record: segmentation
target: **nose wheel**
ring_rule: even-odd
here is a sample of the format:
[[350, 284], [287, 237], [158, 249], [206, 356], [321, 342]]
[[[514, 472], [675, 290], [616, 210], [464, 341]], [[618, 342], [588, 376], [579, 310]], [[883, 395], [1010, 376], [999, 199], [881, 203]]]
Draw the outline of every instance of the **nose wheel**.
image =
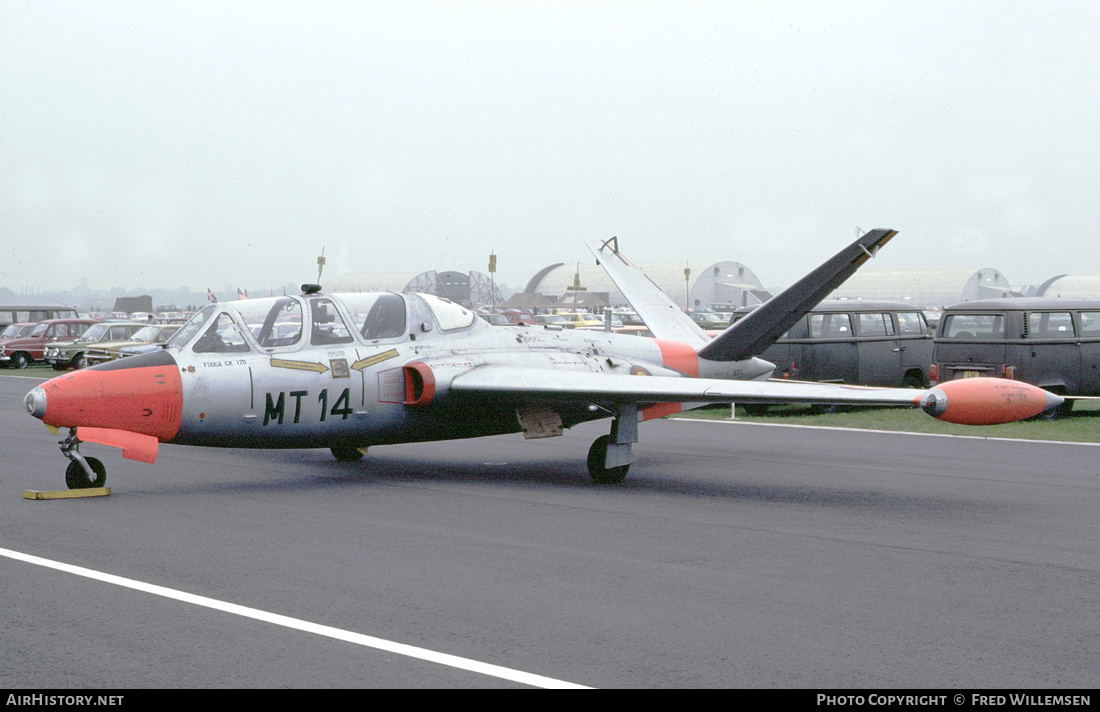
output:
[[103, 487], [106, 477], [105, 467], [99, 459], [92, 457], [84, 458], [85, 462], [95, 475], [91, 478], [80, 461], [74, 460], [68, 465], [65, 475], [66, 484], [69, 489], [85, 489]]
[[66, 484], [69, 489], [83, 489], [103, 487], [106, 479], [105, 466], [98, 458], [81, 456], [78, 448], [81, 441], [77, 438], [76, 429], [72, 428], [67, 438], [59, 442], [60, 450], [70, 461], [65, 474]]

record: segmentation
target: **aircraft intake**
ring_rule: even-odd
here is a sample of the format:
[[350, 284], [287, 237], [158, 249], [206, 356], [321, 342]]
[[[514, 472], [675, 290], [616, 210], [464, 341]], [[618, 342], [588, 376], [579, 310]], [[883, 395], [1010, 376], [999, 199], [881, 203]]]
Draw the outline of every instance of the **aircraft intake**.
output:
[[404, 367], [405, 405], [421, 406], [429, 404], [435, 395], [436, 381], [432, 369], [425, 363], [417, 361], [409, 363]]

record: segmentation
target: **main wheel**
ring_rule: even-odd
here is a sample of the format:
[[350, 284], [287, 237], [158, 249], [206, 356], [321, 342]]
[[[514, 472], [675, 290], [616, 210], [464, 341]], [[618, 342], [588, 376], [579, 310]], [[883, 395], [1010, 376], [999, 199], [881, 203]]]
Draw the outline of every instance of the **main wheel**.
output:
[[336, 460], [343, 462], [354, 462], [362, 459], [366, 455], [361, 449], [349, 447], [334, 447], [329, 449]]
[[81, 489], [103, 487], [105, 482], [106, 475], [105, 468], [101, 461], [93, 457], [86, 457], [87, 462], [96, 475], [94, 480], [89, 477], [79, 462], [75, 460], [71, 461], [66, 471], [66, 483], [69, 489]]
[[610, 435], [604, 435], [594, 441], [589, 452], [587, 462], [589, 472], [593, 481], [599, 484], [612, 484], [622, 482], [629, 470], [629, 464], [611, 468], [605, 466], [607, 450], [610, 439]]

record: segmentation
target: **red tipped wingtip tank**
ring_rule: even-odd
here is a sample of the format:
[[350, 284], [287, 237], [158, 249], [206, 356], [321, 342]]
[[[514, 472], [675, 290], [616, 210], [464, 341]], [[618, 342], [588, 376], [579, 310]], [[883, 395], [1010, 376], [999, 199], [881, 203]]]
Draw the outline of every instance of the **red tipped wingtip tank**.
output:
[[994, 378], [971, 378], [943, 382], [919, 398], [919, 406], [928, 414], [940, 420], [953, 423], [971, 425], [987, 425], [1000, 424], [1024, 420], [1060, 406], [1065, 401], [1061, 397], [1030, 384], [1013, 380]]

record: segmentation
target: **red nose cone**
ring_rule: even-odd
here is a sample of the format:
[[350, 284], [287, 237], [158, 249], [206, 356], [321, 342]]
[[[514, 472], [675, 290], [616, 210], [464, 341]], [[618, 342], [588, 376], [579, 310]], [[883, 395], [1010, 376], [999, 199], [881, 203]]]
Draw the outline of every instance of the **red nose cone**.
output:
[[34, 403], [28, 405], [28, 410], [49, 425], [61, 428], [79, 426], [120, 430], [151, 435], [161, 441], [170, 441], [179, 430], [182, 410], [182, 385], [179, 371], [170, 355], [162, 351], [105, 364], [54, 378], [33, 391]]

